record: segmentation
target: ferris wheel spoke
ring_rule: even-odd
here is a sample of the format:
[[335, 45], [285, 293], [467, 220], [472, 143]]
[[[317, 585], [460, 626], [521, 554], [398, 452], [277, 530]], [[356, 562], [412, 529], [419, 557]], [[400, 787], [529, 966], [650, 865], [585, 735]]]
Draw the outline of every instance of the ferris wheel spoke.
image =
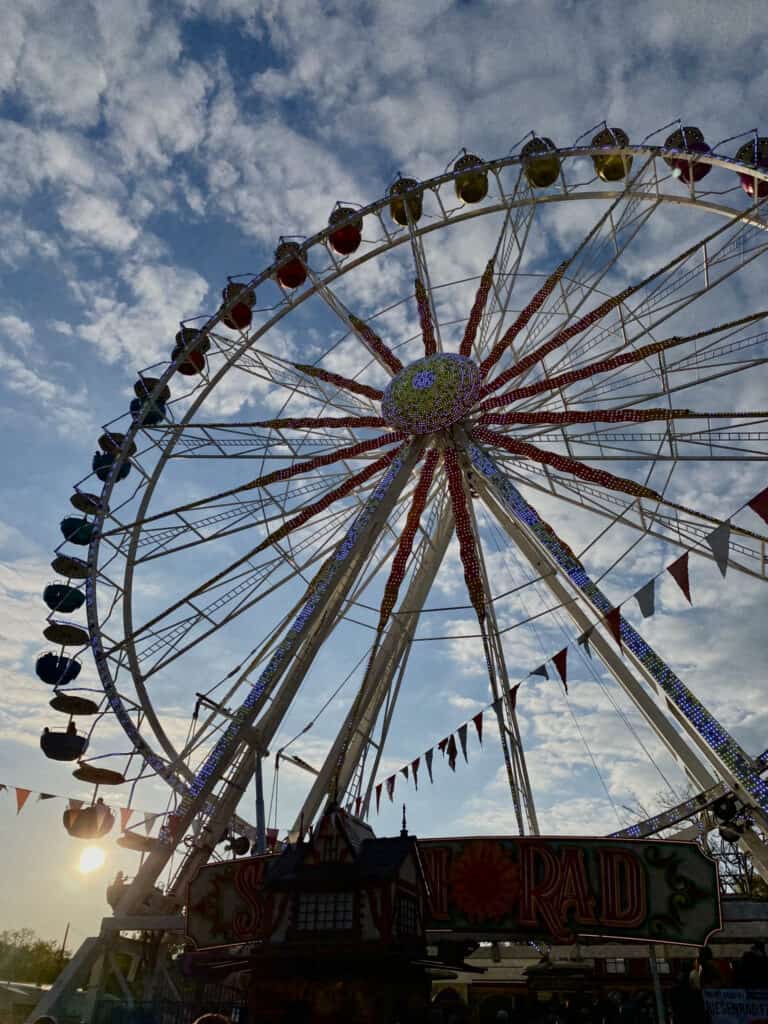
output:
[[495, 258], [491, 258], [487, 264], [480, 280], [468, 321], [467, 321], [459, 349], [459, 354], [466, 357], [471, 357], [473, 350], [478, 330], [483, 320], [488, 300], [494, 281]]
[[[612, 521], [687, 550], [691, 550], [711, 561], [715, 560], [706, 538], [723, 520], [695, 509], [688, 508], [666, 500], [650, 503], [638, 498], [628, 502], [612, 492], [552, 474], [546, 467], [499, 456], [498, 460], [512, 480], [520, 486], [531, 488]], [[728, 568], [768, 581], [768, 537], [731, 525], [728, 543]]]
[[[692, 334], [681, 336], [677, 335], [627, 351], [621, 351], [622, 345], [605, 358], [577, 367], [558, 375], [548, 376], [529, 385], [514, 388], [488, 398], [482, 405], [488, 410], [541, 395], [548, 395], [561, 389], [570, 388], [579, 381], [598, 378], [594, 385], [574, 395], [573, 400], [583, 401], [595, 396], [595, 392], [610, 391], [622, 385], [622, 378], [617, 381], [607, 380], [602, 375], [645, 360], [661, 353], [666, 353], [680, 346], [700, 341], [727, 331], [736, 331], [768, 316], [768, 311], [763, 310]], [[768, 339], [768, 331], [741, 341], [718, 346], [715, 341], [710, 342], [710, 359], [732, 355], [741, 347], [752, 347]], [[668, 373], [675, 365], [690, 368], [689, 364], [694, 360], [697, 369], [707, 363], [707, 348], [698, 348], [694, 354], [683, 355], [676, 364], [667, 362]], [[658, 371], [653, 371], [641, 375], [640, 379], [658, 381]], [[634, 344], [634, 337], [629, 344]]]
[[297, 529], [303, 526], [312, 518], [335, 502], [347, 497], [357, 488], [388, 467], [403, 452], [403, 445], [377, 460], [362, 470], [346, 479], [344, 483], [330, 491], [320, 500], [309, 505], [300, 513], [267, 536], [255, 549], [256, 553], [272, 546]]
[[[673, 316], [698, 300], [768, 251], [763, 223], [750, 221], [747, 214], [740, 214], [686, 249], [625, 294], [621, 293], [614, 298], [620, 299], [623, 318], [622, 331], [626, 322], [635, 322], [641, 331], [632, 338], [633, 343], [647, 336], [653, 337], [653, 332]], [[548, 368], [548, 373], [557, 373], [565, 363], [584, 356], [596, 347], [610, 345], [614, 330], [611, 326], [595, 328], [596, 321], [587, 324], [579, 340], [574, 342]], [[626, 299], [642, 291], [648, 292], [633, 308], [628, 305]], [[755, 235], [753, 244], [746, 244], [751, 235]], [[542, 348], [546, 356], [550, 351], [545, 344]]]
[[299, 364], [294, 364], [297, 370], [307, 375], [324, 381], [337, 387], [368, 398], [378, 403], [384, 395], [382, 391], [315, 365]]
[[572, 474], [589, 482], [598, 483], [607, 488], [623, 492], [635, 496], [656, 499], [660, 497], [657, 492], [648, 487], [599, 469], [594, 469], [582, 464], [577, 460], [546, 451], [534, 445], [479, 427], [470, 431], [470, 437], [478, 443], [485, 443], [504, 450], [512, 454], [524, 457]]
[[176, 515], [258, 488], [264, 488], [272, 484], [286, 481], [295, 476], [348, 459], [368, 453], [381, 446], [402, 441], [405, 435], [397, 432], [390, 433], [349, 446], [271, 472], [233, 488], [203, 497], [124, 525], [118, 531], [106, 531], [105, 536], [109, 536], [113, 532], [121, 532], [151, 523], [172, 515]]
[[[480, 360], [486, 350], [497, 342], [514, 292], [534, 217], [534, 203], [519, 202], [521, 197], [531, 198], [533, 193], [524, 175], [519, 174], [513, 194], [506, 200], [504, 216], [490, 264], [489, 302], [485, 304], [485, 315], [478, 309], [479, 323], [474, 349], [476, 358]], [[478, 297], [488, 272], [487, 265], [479, 286]], [[472, 320], [472, 312], [467, 325], [469, 331]], [[462, 354], [471, 354], [471, 350]]]
[[[310, 824], [335, 788], [338, 794], [346, 792], [365, 749], [373, 744], [373, 730], [395, 681], [407, 660], [421, 611], [444, 559], [453, 531], [453, 519], [446, 503], [443, 503], [431, 533], [422, 539], [413, 557], [414, 565], [410, 581], [397, 613], [391, 617], [382, 639], [368, 663], [357, 694], [297, 816], [289, 835], [290, 841], [295, 841]], [[366, 817], [377, 765], [383, 749], [383, 741], [375, 746], [376, 761], [369, 775], [368, 791], [363, 803], [362, 815]]]
[[520, 333], [540, 309], [562, 278], [570, 262], [564, 260], [548, 278], [500, 339], [493, 347], [489, 355], [480, 363], [481, 377], [486, 378], [508, 349], [512, 350], [514, 359], [514, 343]]
[[[758, 815], [764, 819], [768, 798], [768, 787], [755, 763], [622, 615], [618, 617], [625, 658], [663, 701], [676, 722], [681, 726], [691, 747], [683, 746], [669, 719], [655, 715], [659, 708], [644, 690], [639, 692], [634, 678], [607, 639], [587, 616], [578, 614], [574, 602], [565, 606], [582, 633], [588, 630], [601, 659], [636, 702], [659, 735], [684, 763], [698, 785], [705, 788], [713, 784], [712, 769], [732, 786], [742, 786], [755, 802]], [[579, 560], [567, 551], [552, 531], [543, 527], [541, 519], [487, 452], [470, 442], [467, 451], [487, 501], [526, 555], [526, 545], [534, 565], [543, 558], [562, 572], [576, 592], [586, 600], [598, 614], [598, 622], [614, 608], [591, 580]], [[556, 585], [550, 575], [545, 580], [551, 588]], [[706, 769], [699, 758], [703, 756], [708, 764]], [[569, 592], [562, 587], [564, 598]]]
[[[136, 559], [136, 565], [149, 561], [261, 526], [285, 516], [289, 501], [295, 504], [293, 511], [298, 512], [304, 502], [347, 478], [348, 474], [335, 473], [318, 476], [301, 485], [287, 486], [284, 494], [279, 497], [271, 493], [256, 501], [214, 503], [208, 510], [208, 515], [193, 519], [179, 515], [180, 522], [174, 525], [151, 527], [142, 532], [137, 541], [137, 551], [143, 551]], [[173, 543], [180, 540], [184, 543]]]
[[403, 367], [402, 363], [376, 332], [367, 323], [350, 311], [334, 291], [307, 264], [307, 272], [318, 294], [357, 340], [361, 342], [369, 354], [392, 376], [400, 372]]
[[623, 255], [659, 206], [657, 169], [653, 157], [649, 157], [593, 226], [578, 246], [568, 262], [569, 274], [561, 280], [557, 299], [535, 319], [527, 331], [520, 347], [520, 356], [525, 356], [535, 345], [536, 341], [547, 329], [549, 323], [560, 321], [560, 329], [566, 329], [605, 276], [619, 263]]

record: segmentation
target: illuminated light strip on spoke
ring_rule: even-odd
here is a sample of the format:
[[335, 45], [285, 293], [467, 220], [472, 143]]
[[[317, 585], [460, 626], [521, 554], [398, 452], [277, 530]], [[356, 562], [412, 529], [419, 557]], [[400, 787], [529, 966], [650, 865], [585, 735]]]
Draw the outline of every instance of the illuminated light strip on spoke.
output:
[[486, 616], [485, 599], [476, 547], [475, 539], [471, 524], [463, 482], [463, 476], [455, 449], [447, 446], [443, 452], [443, 456], [454, 517], [457, 538], [459, 543], [459, 550], [466, 584], [470, 599], [475, 609], [479, 622], [483, 624]]
[[369, 416], [347, 417], [292, 417], [260, 421], [255, 421], [254, 426], [275, 429], [309, 429], [326, 427], [331, 428], [372, 428], [386, 426], [384, 420], [379, 417]]
[[402, 447], [388, 453], [359, 472], [347, 478], [343, 484], [330, 491], [319, 500], [306, 507], [297, 515], [265, 538], [255, 550], [257, 553], [278, 542], [339, 500], [347, 496], [389, 465], [402, 451]]
[[357, 334], [370, 350], [380, 358], [395, 375], [403, 369], [402, 363], [376, 333], [363, 321], [353, 314], [349, 314], [349, 320]]
[[[762, 809], [768, 811], [768, 784], [760, 777], [759, 768], [740, 746], [628, 622], [620, 616], [620, 631], [622, 643], [639, 661], [712, 750]], [[591, 580], [580, 561], [568, 551], [556, 535], [545, 528], [539, 515], [528, 503], [487, 452], [471, 442], [466, 450], [474, 467], [493, 485], [495, 492], [515, 518], [529, 528], [579, 590], [583, 593], [603, 617], [615, 607]]]
[[306, 461], [292, 465], [265, 475], [238, 489], [245, 490], [266, 486], [275, 482], [282, 482], [302, 473], [318, 468], [330, 465], [338, 461], [352, 458], [369, 452], [378, 447], [404, 440], [408, 435], [401, 432], [392, 431], [386, 434], [360, 442], [337, 451], [316, 456]]
[[[570, 261], [568, 260], [560, 264], [556, 270], [549, 276], [544, 284], [536, 293], [531, 301], [523, 310], [513, 324], [496, 344], [481, 365], [482, 376], [486, 377], [518, 335], [538, 311], [561, 279]], [[494, 390], [499, 385], [495, 385], [488, 390]]]
[[489, 397], [479, 406], [482, 412], [549, 391], [558, 390], [576, 382], [638, 362], [664, 351], [724, 331], [745, 325], [768, 315], [768, 310], [760, 313], [737, 319], [700, 332], [684, 336], [675, 336], [642, 346], [627, 352], [590, 363], [582, 367], [549, 378], [547, 377], [532, 384]]
[[404, 455], [402, 451], [395, 456], [389, 469], [362, 508], [336, 550], [326, 563], [322, 572], [308, 588], [304, 605], [260, 676], [253, 685], [244, 702], [233, 716], [229, 725], [196, 775], [188, 790], [188, 795], [182, 803], [182, 812], [188, 809], [193, 799], [198, 795], [214, 773], [218, 771], [224, 757], [240, 739], [261, 696], [304, 638], [304, 628], [325, 594], [344, 570], [346, 561], [355, 547], [361, 533], [368, 525], [403, 466]]
[[426, 290], [421, 280], [417, 278], [415, 282], [415, 293], [422, 336], [426, 355], [433, 355], [437, 353], [437, 348], [429, 300]]
[[377, 629], [377, 637], [381, 634], [395, 605], [406, 570], [407, 563], [427, 500], [435, 469], [439, 459], [439, 453], [434, 449], [430, 449], [426, 455], [424, 464], [412, 500], [404, 528], [401, 535], [384, 590]]
[[515, 377], [519, 376], [541, 361], [549, 354], [559, 348], [576, 335], [586, 330], [605, 316], [643, 285], [627, 289], [600, 304], [592, 311], [579, 319], [569, 327], [558, 332], [550, 339], [488, 383], [484, 385], [481, 394], [481, 399], [497, 390]]
[[292, 364], [299, 371], [306, 375], [323, 381], [350, 392], [379, 402], [383, 396], [382, 391], [320, 367], [303, 364]]
[[461, 344], [459, 350], [459, 354], [466, 357], [471, 356], [476, 334], [487, 303], [488, 298], [493, 281], [493, 273], [496, 259], [492, 258], [488, 263], [483, 273]]
[[589, 466], [574, 459], [544, 450], [535, 445], [499, 434], [481, 427], [473, 430], [470, 435], [475, 441], [497, 447], [516, 455], [544, 464], [552, 466], [562, 472], [566, 472], [592, 483], [637, 497], [643, 497], [655, 500], [661, 500], [661, 496], [653, 490], [635, 482]]
[[622, 422], [644, 422], [685, 418], [696, 418], [717, 415], [710, 413], [700, 413], [689, 410], [655, 409], [619, 409], [572, 411], [560, 412], [552, 411], [530, 412], [513, 412], [501, 414], [485, 414], [480, 417], [479, 423], [488, 425], [541, 424], [568, 425], [595, 422], [617, 423]]

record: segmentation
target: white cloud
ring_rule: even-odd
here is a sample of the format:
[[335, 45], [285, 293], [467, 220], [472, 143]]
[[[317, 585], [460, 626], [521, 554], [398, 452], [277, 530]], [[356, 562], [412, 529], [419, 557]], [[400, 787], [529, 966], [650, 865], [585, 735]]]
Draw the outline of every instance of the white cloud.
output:
[[138, 230], [127, 218], [122, 215], [116, 202], [94, 195], [78, 194], [63, 202], [59, 210], [59, 218], [63, 227], [87, 241], [116, 252], [124, 252], [129, 249], [138, 236]]

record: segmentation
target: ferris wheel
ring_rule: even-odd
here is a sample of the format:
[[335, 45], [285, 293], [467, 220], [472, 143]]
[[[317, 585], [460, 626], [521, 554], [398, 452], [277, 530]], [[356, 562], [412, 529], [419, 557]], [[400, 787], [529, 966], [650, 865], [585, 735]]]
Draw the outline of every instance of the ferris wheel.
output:
[[[347, 686], [345, 711], [286, 833], [295, 841], [331, 799], [366, 818], [409, 675], [459, 616], [493, 694], [506, 783], [519, 832], [538, 833], [537, 780], [528, 765], [513, 695], [511, 638], [551, 623], [588, 643], [623, 696], [696, 791], [738, 799], [755, 825], [741, 836], [760, 871], [768, 875], [768, 794], [763, 761], [745, 752], [606, 594], [568, 531], [574, 517], [611, 542], [619, 531], [714, 559], [707, 538], [731, 513], [689, 500], [698, 466], [719, 471], [768, 458], [764, 396], [768, 338], [759, 299], [768, 253], [768, 139], [751, 138], [730, 158], [707, 146], [700, 129], [680, 126], [661, 144], [631, 145], [624, 131], [604, 126], [567, 149], [534, 135], [513, 155], [491, 161], [464, 152], [447, 172], [426, 181], [398, 176], [384, 197], [363, 207], [337, 203], [326, 228], [308, 239], [281, 239], [272, 265], [259, 274], [229, 280], [215, 314], [182, 323], [167, 363], [141, 371], [129, 411], [105, 427], [89, 476], [77, 484], [53, 568], [62, 576], [43, 595], [52, 613], [44, 635], [57, 647], [37, 660], [38, 675], [56, 690], [51, 707], [71, 717], [67, 730], [47, 730], [40, 743], [47, 757], [78, 763], [75, 776], [98, 787], [131, 787], [158, 775], [171, 789], [160, 838], [123, 837], [146, 855], [116, 912], [136, 913], [178, 850], [164, 905], [179, 905], [187, 882], [224, 834], [257, 838], [242, 798], [259, 764], [287, 734], [286, 723], [298, 699], [326, 703], [317, 664]], [[726, 568], [765, 583], [768, 563], [760, 522], [748, 512], [729, 523]], [[64, 822], [73, 835], [103, 835], [115, 822], [105, 797]], [[82, 652], [91, 648], [104, 697], [77, 691]], [[628, 834], [648, 835], [691, 814], [691, 802], [629, 828]], [[458, 565], [464, 595], [446, 599], [440, 573]], [[102, 721], [118, 721], [128, 745], [100, 740]], [[617, 573], [634, 542], [612, 549]], [[516, 582], [501, 577], [505, 559], [515, 559]], [[83, 607], [85, 624], [59, 618]]]

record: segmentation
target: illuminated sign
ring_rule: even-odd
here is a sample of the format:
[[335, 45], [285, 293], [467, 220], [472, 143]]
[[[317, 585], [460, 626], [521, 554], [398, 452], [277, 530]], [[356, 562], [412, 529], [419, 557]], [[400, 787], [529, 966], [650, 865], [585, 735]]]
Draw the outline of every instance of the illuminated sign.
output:
[[428, 931], [446, 930], [490, 940], [517, 937], [544, 937], [555, 943], [573, 943], [578, 935], [610, 936], [702, 945], [710, 934], [721, 927], [716, 864], [694, 844], [662, 841], [525, 837], [479, 838], [419, 840], [418, 847], [430, 891], [431, 918], [427, 923]]
[[[447, 933], [488, 941], [537, 938], [560, 944], [573, 943], [577, 937], [589, 935], [699, 945], [721, 927], [716, 864], [694, 844], [665, 841], [598, 838], [473, 837], [417, 840], [428, 891], [427, 939], [438, 939]], [[275, 942], [274, 926], [291, 894], [269, 895], [269, 866], [279, 855], [207, 865], [189, 885], [187, 908], [187, 936], [200, 949], [262, 939]]]

